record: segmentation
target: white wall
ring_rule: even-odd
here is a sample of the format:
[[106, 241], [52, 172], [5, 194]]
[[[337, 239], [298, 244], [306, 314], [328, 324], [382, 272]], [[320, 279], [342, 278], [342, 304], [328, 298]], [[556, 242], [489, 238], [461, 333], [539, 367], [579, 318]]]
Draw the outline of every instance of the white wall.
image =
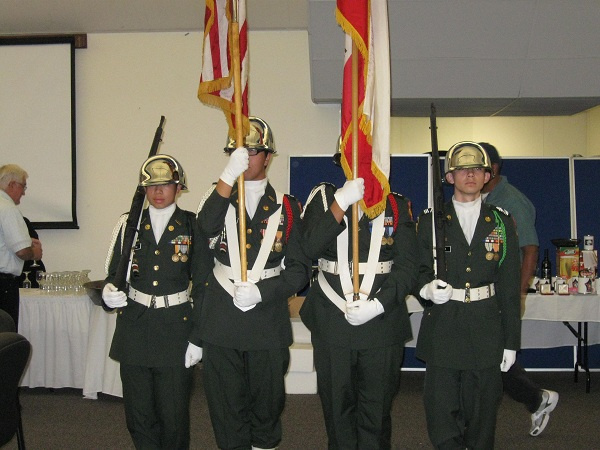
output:
[[[202, 33], [149, 33], [145, 34], [88, 34], [88, 49], [76, 50], [77, 142], [77, 213], [80, 230], [40, 230], [44, 251], [44, 261], [48, 270], [65, 270], [92, 269], [91, 279], [104, 278], [104, 262], [113, 227], [119, 215], [129, 209], [137, 182], [139, 168], [146, 158], [161, 114], [167, 118], [160, 152], [176, 156], [187, 173], [190, 191], [181, 196], [179, 206], [195, 211], [202, 195], [219, 176], [226, 160], [223, 150], [227, 132], [225, 119], [221, 111], [201, 104], [196, 96], [201, 64]], [[278, 154], [271, 166], [269, 176], [277, 189], [287, 190], [287, 155], [307, 153], [333, 152], [339, 130], [339, 106], [326, 107], [313, 105], [310, 96], [307, 34], [303, 32], [255, 32], [250, 36], [250, 113], [266, 119], [274, 131]], [[53, 192], [46, 186], [38, 186], [33, 178], [28, 181], [29, 189], [48, 189], [48, 196]]]
[[[91, 279], [104, 278], [104, 261], [112, 229], [119, 215], [129, 209], [137, 181], [139, 167], [145, 159], [161, 115], [167, 116], [160, 152], [174, 155], [186, 170], [190, 191], [180, 198], [179, 205], [194, 212], [203, 193], [218, 177], [226, 161], [222, 151], [227, 131], [224, 117], [220, 111], [201, 104], [196, 97], [201, 64], [202, 33], [88, 34], [88, 48], [76, 50], [77, 140], [77, 213], [80, 230], [40, 230], [46, 267], [50, 271], [91, 269]], [[317, 106], [311, 102], [307, 32], [302, 31], [282, 32], [251, 32], [250, 39], [250, 112], [265, 119], [273, 128], [278, 152], [268, 174], [272, 182], [279, 190], [287, 190], [288, 155], [334, 153], [339, 131], [339, 105]], [[600, 137], [597, 131], [600, 113], [595, 110], [571, 117], [543, 118], [438, 118], [439, 148], [446, 148], [460, 140], [471, 139], [492, 141], [503, 154], [549, 156], [600, 153]], [[392, 120], [392, 153], [420, 153], [430, 149], [428, 119], [396, 118]], [[52, 187], [38, 185], [32, 177], [28, 182], [29, 189], [45, 189], [52, 196]]]

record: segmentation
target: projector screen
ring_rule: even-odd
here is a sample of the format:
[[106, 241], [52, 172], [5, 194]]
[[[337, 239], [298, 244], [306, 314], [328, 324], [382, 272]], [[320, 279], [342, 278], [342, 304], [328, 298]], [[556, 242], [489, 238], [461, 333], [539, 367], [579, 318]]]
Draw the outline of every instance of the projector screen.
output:
[[8, 38], [0, 38], [0, 165], [17, 164], [28, 172], [27, 191], [19, 206], [24, 216], [30, 220], [36, 229], [51, 228], [78, 228], [76, 216], [76, 181], [74, 63], [74, 36]]

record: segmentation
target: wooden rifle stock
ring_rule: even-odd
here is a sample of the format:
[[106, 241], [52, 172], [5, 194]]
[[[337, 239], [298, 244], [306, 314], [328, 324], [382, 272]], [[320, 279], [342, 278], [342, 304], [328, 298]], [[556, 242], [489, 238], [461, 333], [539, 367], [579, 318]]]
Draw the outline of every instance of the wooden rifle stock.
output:
[[444, 195], [442, 183], [437, 137], [436, 110], [433, 102], [431, 105], [430, 124], [432, 152], [432, 176], [433, 198], [432, 226], [435, 232], [434, 253], [434, 265], [436, 269], [436, 278], [445, 281], [446, 281], [445, 239], [444, 220]]
[[[120, 291], [126, 292], [127, 286], [127, 274], [131, 254], [137, 232], [138, 223], [143, 209], [145, 198], [145, 191], [144, 187], [138, 185], [134, 194], [127, 221], [125, 225], [125, 230], [122, 245], [122, 250], [113, 283]], [[159, 145], [162, 139], [163, 127], [165, 117], [161, 116], [160, 122], [155, 134], [149, 154], [148, 158], [157, 155]]]

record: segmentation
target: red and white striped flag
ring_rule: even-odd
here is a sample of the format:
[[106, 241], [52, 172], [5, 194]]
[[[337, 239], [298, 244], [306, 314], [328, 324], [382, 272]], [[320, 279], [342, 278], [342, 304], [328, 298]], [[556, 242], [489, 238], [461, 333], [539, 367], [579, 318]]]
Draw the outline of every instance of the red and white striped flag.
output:
[[[226, 0], [206, 0], [206, 8], [205, 13], [202, 70], [198, 92], [198, 97], [202, 103], [220, 108], [224, 112], [229, 128], [229, 136], [235, 139], [235, 122], [234, 79], [232, 59], [233, 55], [231, 30], [232, 16], [232, 0]], [[248, 32], [246, 17], [246, 0], [233, 0], [238, 3], [239, 42], [241, 64], [242, 110], [243, 136], [247, 135], [249, 130], [248, 111]]]
[[359, 125], [358, 148], [358, 176], [365, 179], [365, 194], [360, 206], [368, 217], [373, 218], [385, 210], [386, 198], [390, 191], [389, 182], [390, 160], [389, 144], [390, 128], [390, 65], [387, 2], [382, 0], [337, 0], [336, 19], [346, 34], [342, 105], [341, 151], [342, 155], [341, 162], [347, 179], [353, 179], [352, 160], [352, 44], [353, 40], [359, 52], [358, 65], [358, 117]]

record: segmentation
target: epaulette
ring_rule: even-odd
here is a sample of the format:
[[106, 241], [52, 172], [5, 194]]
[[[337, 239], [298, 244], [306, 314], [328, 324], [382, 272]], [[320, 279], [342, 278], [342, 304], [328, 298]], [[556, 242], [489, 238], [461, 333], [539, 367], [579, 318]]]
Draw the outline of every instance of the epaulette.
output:
[[500, 207], [496, 206], [494, 206], [494, 208], [502, 213], [507, 216], [510, 216], [510, 213], [506, 210]]
[[321, 186], [327, 186], [332, 187], [332, 188], [337, 190], [337, 188], [333, 183], [327, 182], [321, 182], [314, 188], [317, 188]]
[[405, 196], [399, 193], [395, 192], [394, 193], [393, 191], [389, 193], [392, 195], [397, 196], [403, 199], [405, 198]]

